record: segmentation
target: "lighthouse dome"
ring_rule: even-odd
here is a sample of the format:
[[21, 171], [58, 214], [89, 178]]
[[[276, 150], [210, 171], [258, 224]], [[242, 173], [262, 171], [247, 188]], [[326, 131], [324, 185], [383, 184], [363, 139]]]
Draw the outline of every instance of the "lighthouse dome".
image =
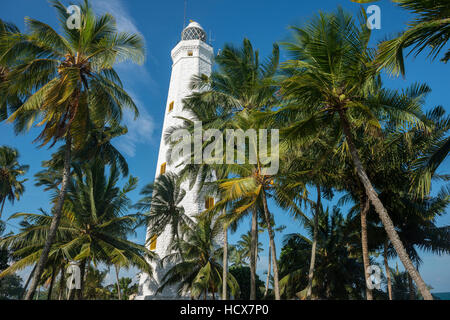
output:
[[189, 25], [183, 30], [182, 35], [182, 40], [200, 40], [206, 42], [207, 36], [206, 38], [206, 33], [203, 29], [200, 24], [194, 21], [191, 21]]

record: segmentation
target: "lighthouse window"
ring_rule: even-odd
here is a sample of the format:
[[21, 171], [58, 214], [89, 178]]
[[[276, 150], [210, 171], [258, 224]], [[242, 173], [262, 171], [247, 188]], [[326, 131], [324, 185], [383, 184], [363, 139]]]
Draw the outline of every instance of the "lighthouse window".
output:
[[188, 53], [188, 56], [193, 56], [193, 52], [192, 51], [188, 51], [187, 55]]
[[169, 104], [169, 108], [168, 110], [170, 113], [173, 109], [174, 105], [174, 101], [173, 101]]
[[156, 249], [157, 236], [155, 235], [153, 236], [152, 237], [150, 243], [150, 250], [152, 251]]
[[213, 207], [214, 205], [214, 198], [212, 197], [206, 197], [205, 200], [205, 207], [207, 210]]
[[160, 174], [164, 174], [166, 171], [166, 163], [163, 163], [160, 168]]

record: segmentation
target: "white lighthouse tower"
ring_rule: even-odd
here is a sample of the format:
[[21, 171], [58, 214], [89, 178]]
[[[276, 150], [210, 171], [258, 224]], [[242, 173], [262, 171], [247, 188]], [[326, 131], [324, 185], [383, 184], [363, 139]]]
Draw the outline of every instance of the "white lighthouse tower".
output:
[[[179, 172], [182, 168], [176, 167], [179, 163], [173, 164], [169, 164], [167, 154], [169, 147], [164, 140], [165, 131], [171, 127], [179, 125], [183, 121], [175, 117], [190, 117], [190, 115], [183, 111], [182, 100], [191, 94], [190, 85], [193, 76], [199, 76], [203, 74], [209, 76], [212, 70], [213, 53], [213, 49], [210, 45], [206, 43], [207, 35], [201, 26], [196, 22], [191, 21], [189, 25], [182, 31], [181, 41], [175, 46], [171, 52], [171, 56], [173, 62], [163, 126], [155, 178], [167, 172]], [[169, 287], [157, 295], [155, 293], [162, 283], [161, 280], [169, 268], [161, 268], [158, 263], [152, 263], [154, 271], [153, 277], [146, 274], [141, 274], [139, 282], [139, 291], [137, 299], [180, 299], [177, 296], [177, 287]], [[186, 194], [181, 204], [185, 208], [185, 213], [192, 217], [205, 209], [205, 197], [195, 185], [191, 190], [188, 186], [188, 181], [181, 185], [186, 190]], [[168, 248], [170, 240], [170, 233], [168, 227], [157, 239], [151, 239], [150, 250], [156, 252], [161, 259], [169, 253]], [[149, 236], [151, 226], [148, 226], [147, 238]]]

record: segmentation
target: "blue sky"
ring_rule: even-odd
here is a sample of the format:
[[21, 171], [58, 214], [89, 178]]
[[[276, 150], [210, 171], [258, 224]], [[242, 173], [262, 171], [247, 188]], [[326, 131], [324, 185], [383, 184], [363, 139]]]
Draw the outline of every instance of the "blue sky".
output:
[[[143, 66], [120, 64], [117, 68], [127, 89], [135, 100], [142, 116], [135, 122], [129, 115], [124, 117], [129, 129], [129, 133], [113, 142], [126, 156], [132, 174], [139, 177], [140, 187], [153, 180], [154, 176], [171, 68], [170, 52], [179, 40], [183, 25], [184, 9], [184, 0], [149, 1], [139, 0], [93, 0], [93, 6], [99, 12], [109, 12], [115, 16], [121, 30], [141, 33], [146, 42], [147, 58]], [[333, 11], [340, 5], [354, 14], [360, 9], [360, 5], [344, 0], [296, 1], [286, 0], [269, 1], [244, 0], [188, 0], [186, 19], [198, 21], [208, 33], [216, 52], [226, 43], [240, 44], [245, 36], [250, 39], [254, 47], [260, 49], [262, 57], [269, 53], [273, 42], [283, 41], [289, 36], [289, 25], [298, 25], [320, 10]], [[48, 159], [53, 150], [39, 149], [32, 142], [39, 132], [36, 128], [25, 135], [15, 136], [11, 125], [0, 122], [0, 145], [6, 144], [17, 148], [21, 154], [21, 162], [31, 165], [24, 197], [13, 206], [6, 204], [3, 219], [16, 212], [34, 212], [39, 208], [49, 209], [49, 194], [34, 186], [33, 175], [40, 170], [41, 161]], [[394, 88], [404, 88], [415, 82], [427, 82], [433, 91], [427, 100], [427, 109], [440, 104], [446, 108], [449, 87], [448, 76], [448, 66], [438, 61], [432, 62], [423, 55], [416, 58], [409, 57], [406, 62], [406, 78], [385, 78], [385, 85]], [[54, 11], [45, 0], [15, 0], [2, 3], [1, 19], [15, 23], [23, 30], [25, 16], [43, 21], [58, 29]], [[424, 253], [422, 257], [424, 261], [420, 271], [427, 283], [433, 286], [435, 292], [450, 291], [450, 255], [440, 257]], [[405, 11], [396, 7], [388, 0], [382, 0], [376, 4], [381, 8], [381, 29], [373, 32], [373, 44], [405, 29], [405, 25], [411, 18]], [[301, 227], [283, 212], [272, 205], [272, 209], [276, 215], [276, 223], [288, 226], [283, 234], [302, 231]], [[267, 250], [261, 254], [257, 272], [262, 276], [267, 264]], [[249, 230], [249, 223], [244, 223], [237, 233], [231, 236], [231, 242], [236, 242], [240, 234]], [[450, 216], [446, 215], [438, 219], [439, 225], [450, 224]], [[134, 241], [144, 242], [144, 230], [139, 230]], [[17, 231], [17, 222], [9, 220], [8, 230]], [[263, 233], [260, 239], [267, 248], [268, 237]], [[280, 251], [282, 235], [277, 235], [277, 246]], [[447, 161], [440, 169], [447, 172], [449, 167]], [[137, 200], [139, 196], [137, 191], [132, 194], [133, 200]], [[135, 271], [131, 270], [122, 274], [133, 275]], [[396, 261], [391, 261], [392, 267]], [[285, 59], [284, 52], [281, 58]]]

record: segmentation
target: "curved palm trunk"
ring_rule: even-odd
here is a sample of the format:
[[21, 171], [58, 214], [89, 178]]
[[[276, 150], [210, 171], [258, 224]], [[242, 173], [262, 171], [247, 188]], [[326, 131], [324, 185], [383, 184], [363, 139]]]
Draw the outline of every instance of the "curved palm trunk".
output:
[[66, 289], [65, 282], [65, 272], [64, 265], [62, 265], [61, 268], [61, 276], [60, 280], [59, 289], [58, 300], [62, 300], [65, 299], [64, 294]]
[[433, 298], [425, 283], [409, 257], [396, 231], [392, 221], [373, 187], [361, 162], [352, 138], [349, 123], [344, 112], [344, 110], [340, 109], [339, 114], [343, 130], [347, 141], [354, 165], [368, 197], [374, 207], [382, 222], [389, 239], [397, 253], [398, 256], [411, 277], [416, 283], [421, 293], [425, 300], [433, 300]]
[[55, 267], [52, 273], [52, 275], [50, 284], [47, 297], [47, 300], [51, 300], [51, 297], [53, 289], [55, 279], [57, 275], [56, 267]]
[[116, 264], [115, 267], [115, 271], [116, 279], [116, 283], [118, 294], [118, 300], [121, 300], [121, 294], [119, 280], [119, 268]]
[[272, 257], [273, 270], [274, 280], [274, 286], [275, 300], [280, 300], [279, 280], [278, 265], [276, 257], [276, 248], [274, 240], [274, 233], [272, 228], [270, 216], [267, 203], [266, 195], [264, 190], [262, 190], [263, 203], [265, 218], [268, 230], [269, 236], [271, 253]]
[[40, 278], [46, 264], [51, 247], [54, 242], [62, 214], [63, 205], [67, 190], [66, 191], [68, 183], [70, 174], [71, 162], [71, 138], [68, 132], [66, 140], [64, 163], [63, 176], [61, 186], [58, 197], [53, 216], [47, 237], [46, 241], [44, 245], [43, 249], [35, 270], [30, 287], [25, 297], [25, 300], [32, 300]]
[[252, 240], [251, 238], [250, 259], [250, 295], [250, 300], [256, 300], [256, 253], [258, 240], [257, 227], [257, 211], [255, 207], [252, 211], [252, 217], [251, 234]]
[[5, 196], [2, 200], [2, 203], [0, 211], [0, 218], [1, 218], [3, 211], [6, 200], [6, 198]]
[[75, 298], [75, 289], [69, 289], [67, 300], [74, 300]]
[[[224, 229], [224, 233], [223, 254], [223, 265], [222, 286], [222, 300], [226, 300], [227, 298], [227, 288], [228, 268], [228, 230], [225, 226]], [[224, 210], [224, 215], [225, 213], [225, 208]]]
[[408, 273], [409, 290], [409, 300], [414, 300], [416, 299], [415, 295], [415, 291], [413, 281], [410, 275]]
[[307, 292], [306, 299], [309, 300], [311, 299], [312, 290], [312, 286], [314, 274], [315, 265], [316, 251], [317, 244], [319, 216], [321, 205], [321, 193], [320, 186], [318, 185], [316, 186], [317, 192], [317, 199], [314, 220], [313, 241], [311, 251], [310, 267], [309, 268], [308, 279]]
[[389, 298], [389, 300], [392, 300], [393, 299], [392, 295], [392, 291], [391, 274], [388, 262], [387, 249], [388, 251], [388, 240], [386, 239], [384, 243], [384, 250], [383, 252], [385, 269], [387, 280], [387, 286]]
[[370, 207], [370, 203], [368, 197], [360, 196], [360, 203], [361, 225], [361, 234], [362, 250], [363, 258], [364, 272], [366, 284], [366, 300], [373, 300], [372, 290], [368, 288], [369, 277], [368, 270], [370, 261], [369, 256], [368, 247], [367, 224], [367, 214]]
[[[35, 264], [24, 286], [22, 293], [23, 299], [25, 299], [25, 294], [28, 286], [33, 276], [36, 269], [36, 264]], [[20, 297], [19, 298], [20, 300]]]
[[89, 264], [89, 259], [86, 259], [82, 261], [80, 271], [80, 281], [81, 281], [80, 285], [80, 289], [78, 293], [78, 300], [83, 300], [83, 297], [85, 284], [87, 273], [87, 268]]
[[268, 264], [268, 268], [266, 282], [265, 287], [264, 298], [266, 297], [268, 293], [270, 277], [271, 273], [271, 256], [270, 243], [269, 245], [269, 249]]

